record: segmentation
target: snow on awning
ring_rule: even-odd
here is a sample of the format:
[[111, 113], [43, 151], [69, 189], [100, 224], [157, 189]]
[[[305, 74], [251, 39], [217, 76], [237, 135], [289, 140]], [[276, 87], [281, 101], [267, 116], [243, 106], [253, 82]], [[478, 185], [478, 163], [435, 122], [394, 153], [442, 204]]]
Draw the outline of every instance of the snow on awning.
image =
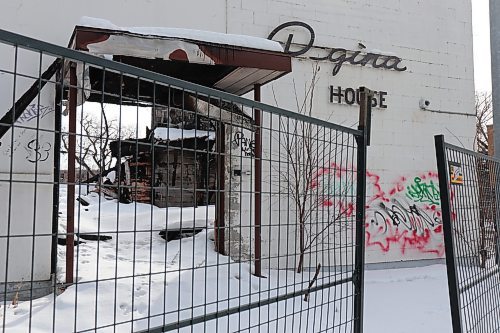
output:
[[229, 45], [264, 50], [279, 52], [283, 52], [283, 48], [280, 43], [267, 39], [244, 35], [228, 34], [208, 31], [189, 29], [161, 27], [119, 27], [107, 20], [85, 16], [80, 18], [79, 26], [83, 26], [116, 31], [121, 31], [144, 36], [159, 37], [167, 37], [197, 41], [207, 42], [217, 44]]
[[[263, 85], [291, 72], [291, 57], [283, 52], [281, 45], [274, 41], [256, 37], [177, 28], [129, 28], [119, 27], [106, 20], [84, 17], [76, 28], [70, 42], [70, 47], [132, 65], [191, 82], [241, 95], [253, 90], [255, 84]], [[91, 82], [99, 80], [98, 73], [94, 73], [97, 78]]]
[[160, 140], [171, 141], [175, 141], [184, 139], [195, 138], [207, 138], [207, 140], [215, 140], [215, 136], [216, 136], [215, 132], [199, 130], [190, 130], [174, 128], [158, 127], [154, 129], [154, 138]]

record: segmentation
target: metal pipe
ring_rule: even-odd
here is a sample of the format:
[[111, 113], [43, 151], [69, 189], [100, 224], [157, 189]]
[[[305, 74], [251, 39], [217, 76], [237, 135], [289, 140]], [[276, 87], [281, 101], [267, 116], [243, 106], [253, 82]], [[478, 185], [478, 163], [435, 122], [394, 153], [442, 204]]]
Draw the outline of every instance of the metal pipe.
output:
[[[255, 125], [255, 181], [254, 185], [255, 195], [255, 202], [254, 200], [255, 210], [254, 220], [255, 230], [254, 246], [255, 248], [255, 275], [261, 278], [261, 221], [262, 217], [261, 213], [262, 207], [261, 201], [262, 181], [262, 149], [261, 126], [261, 110], [257, 109], [254, 109]], [[254, 101], [261, 102], [261, 84], [254, 84]]]
[[70, 79], [69, 98], [68, 102], [69, 108], [69, 123], [68, 146], [68, 169], [67, 192], [67, 219], [66, 242], [66, 283], [69, 284], [73, 283], [74, 243], [74, 213], [75, 191], [75, 166], [76, 144], [76, 119], [77, 97], [77, 86], [76, 66], [73, 62], [70, 66]]
[[495, 146], [494, 156], [498, 158], [500, 157], [500, 2], [497, 0], [489, 0], [490, 22], [490, 35], [491, 57], [491, 67], [492, 89], [493, 120], [494, 132], [494, 148]]
[[[489, 147], [489, 149], [493, 148], [494, 152], [493, 156], [496, 158], [500, 158], [500, 16], [500, 2], [497, 0], [489, 0], [490, 26], [491, 68], [492, 90], [493, 127], [493, 147]], [[495, 209], [495, 226], [497, 230], [500, 223], [500, 207], [496, 206]], [[496, 263], [500, 262], [500, 244], [497, 244]], [[500, 187], [500, 177], [495, 175], [496, 188]]]

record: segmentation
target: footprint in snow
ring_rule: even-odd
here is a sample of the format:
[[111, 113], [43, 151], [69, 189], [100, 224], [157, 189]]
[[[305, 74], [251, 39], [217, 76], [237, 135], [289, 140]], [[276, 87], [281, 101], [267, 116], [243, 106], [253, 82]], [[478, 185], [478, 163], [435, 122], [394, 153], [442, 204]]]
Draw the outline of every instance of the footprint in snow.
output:
[[131, 311], [129, 310], [131, 310], [129, 305], [125, 303], [121, 303], [120, 306], [119, 306], [122, 311], [123, 316], [124, 315], [128, 315]]
[[146, 295], [148, 293], [144, 290], [140, 289], [138, 290], [134, 293], [136, 297], [142, 297]]

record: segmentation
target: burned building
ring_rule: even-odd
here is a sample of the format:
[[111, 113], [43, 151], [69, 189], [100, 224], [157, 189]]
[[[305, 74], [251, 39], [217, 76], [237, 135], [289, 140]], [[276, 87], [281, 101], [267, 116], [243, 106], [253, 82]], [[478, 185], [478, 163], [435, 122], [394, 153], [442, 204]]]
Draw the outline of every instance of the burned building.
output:
[[[261, 204], [262, 154], [261, 140], [264, 126], [260, 100], [262, 86], [291, 72], [291, 56], [283, 52], [283, 47], [277, 42], [262, 38], [183, 29], [152, 28], [147, 31], [90, 24], [90, 26], [77, 26], [69, 44], [71, 48], [89, 53], [118, 62], [123, 71], [76, 63], [69, 78], [84, 88], [86, 93], [73, 99], [78, 103], [92, 102], [100, 104], [104, 114], [104, 104], [118, 105], [120, 120], [129, 119], [130, 114], [121, 108], [132, 106], [137, 109], [131, 114], [138, 128], [151, 127], [144, 135], [139, 136], [137, 129], [132, 137], [123, 135], [104, 145], [111, 148], [115, 162], [115, 182], [106, 186], [118, 194], [122, 202], [142, 202], [164, 207], [214, 205], [215, 218], [204, 226], [213, 225], [216, 250], [238, 261], [241, 254], [246, 256], [253, 243], [260, 244], [260, 235], [250, 230], [261, 225], [262, 215], [247, 213]], [[254, 93], [254, 102], [240, 96], [250, 92]], [[151, 115], [150, 122], [139, 122], [139, 118]], [[146, 79], [142, 74], [145, 69], [152, 74]], [[214, 97], [213, 88], [220, 91]]]
[[202, 100], [197, 101], [194, 96], [182, 94], [178, 91], [173, 90], [171, 96], [172, 106], [154, 108], [153, 130], [146, 128], [146, 138], [114, 141], [110, 145], [112, 156], [118, 160], [125, 160], [121, 164], [119, 175], [115, 181], [115, 186], [120, 182], [122, 200], [128, 200], [146, 203], [151, 203], [159, 207], [176, 206], [193, 206], [215, 204], [215, 195], [218, 191], [217, 182], [217, 168], [220, 155], [215, 146], [217, 129], [223, 125], [218, 121], [199, 114], [197, 107], [202, 106], [230, 111], [244, 119], [248, 124], [252, 124], [253, 120], [237, 107], [231, 104], [221, 104], [216, 101], [207, 102]]

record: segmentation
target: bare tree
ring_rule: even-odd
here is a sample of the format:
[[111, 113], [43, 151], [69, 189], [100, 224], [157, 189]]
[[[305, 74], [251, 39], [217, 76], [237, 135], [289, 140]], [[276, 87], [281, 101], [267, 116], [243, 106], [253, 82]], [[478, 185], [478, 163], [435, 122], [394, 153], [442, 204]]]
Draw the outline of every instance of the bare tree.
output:
[[[494, 224], [495, 210], [492, 203], [495, 199], [495, 177], [494, 173], [491, 169], [491, 165], [486, 159], [476, 159], [476, 169], [478, 182], [479, 198], [479, 211], [480, 215], [479, 238], [477, 242], [479, 262], [480, 267], [485, 268], [488, 257], [494, 246], [497, 232], [495, 222]], [[488, 136], [487, 125], [491, 125], [493, 118], [493, 110], [491, 93], [481, 92], [476, 92], [475, 97], [476, 127], [475, 140], [474, 145], [478, 152], [488, 156], [490, 147], [488, 143]], [[462, 236], [460, 232], [456, 230], [459, 237], [463, 239], [468, 247], [475, 253], [474, 248], [477, 247], [469, 243], [466, 238]]]
[[[298, 227], [299, 256], [296, 269], [297, 273], [302, 273], [305, 253], [315, 246], [319, 241], [323, 240], [331, 234], [331, 227], [339, 222], [342, 216], [344, 216], [349, 208], [333, 205], [327, 208], [326, 224], [322, 223], [318, 224], [318, 215], [324, 215], [325, 205], [325, 198], [321, 194], [317, 186], [318, 176], [318, 171], [325, 168], [324, 153], [326, 132], [324, 128], [305, 121], [280, 119], [280, 136], [279, 140], [281, 153], [280, 158], [286, 160], [287, 167], [279, 169], [279, 185], [289, 196], [293, 204], [291, 208], [295, 211]], [[297, 112], [311, 117], [313, 109], [314, 92], [318, 79], [319, 65], [314, 65], [311, 82], [304, 87], [305, 94], [303, 102], [299, 100], [295, 82], [293, 82], [296, 99]], [[316, 227], [316, 232], [311, 231]]]
[[491, 93], [482, 92], [484, 93], [476, 92], [475, 97], [476, 128], [475, 139], [475, 147], [477, 151], [481, 153], [488, 154], [488, 140], [487, 125], [492, 123], [493, 117], [492, 102], [492, 98]]
[[[116, 119], [109, 120], [102, 106], [101, 114], [101, 118], [87, 114], [80, 119], [80, 123], [77, 127], [77, 140], [75, 156], [76, 163], [80, 166], [81, 169], [85, 169], [90, 177], [98, 175], [100, 171], [109, 170], [112, 165], [112, 158], [109, 143], [114, 140], [128, 138], [134, 135], [135, 131], [128, 127], [121, 126]], [[68, 134], [62, 134], [62, 144], [65, 150], [68, 151]]]

